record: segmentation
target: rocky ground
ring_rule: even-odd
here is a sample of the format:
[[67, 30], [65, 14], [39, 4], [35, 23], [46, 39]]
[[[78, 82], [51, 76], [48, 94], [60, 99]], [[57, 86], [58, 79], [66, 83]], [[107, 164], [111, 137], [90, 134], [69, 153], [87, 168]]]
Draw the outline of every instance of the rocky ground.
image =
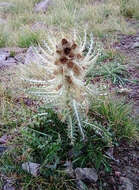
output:
[[[102, 180], [103, 182], [103, 188], [109, 190], [137, 190], [139, 186], [139, 154], [138, 143], [134, 143], [133, 145], [130, 145], [123, 141], [119, 142], [119, 146], [111, 148], [108, 153], [112, 159], [114, 161], [111, 161], [111, 166], [112, 170], [111, 175], [109, 175], [102, 170], [97, 174], [98, 176], [98, 181]], [[138, 63], [139, 57], [138, 45], [139, 41], [139, 36], [138, 34], [134, 36], [130, 36], [120, 35], [120, 42], [115, 44], [115, 48], [119, 51], [123, 53], [132, 59], [134, 59], [136, 67], [134, 67], [131, 65], [129, 65], [128, 73], [129, 72], [132, 79], [137, 80], [139, 79]], [[31, 51], [24, 48], [20, 48], [16, 47], [14, 48], [10, 48], [6, 47], [8, 48], [1, 48], [0, 51], [0, 68], [1, 70], [10, 69], [14, 67], [15, 65], [20, 64], [25, 64], [25, 60], [28, 56], [32, 56], [30, 53]], [[128, 83], [126, 88], [130, 89], [128, 96], [129, 99], [133, 101], [134, 105], [134, 109], [133, 111], [135, 115], [139, 115], [139, 84], [137, 83]], [[3, 147], [1, 145], [0, 148], [0, 152], [4, 151]], [[97, 189], [97, 183], [95, 183], [93, 187]], [[3, 144], [4, 140], [1, 139], [1, 143]], [[78, 186], [80, 185], [80, 189], [82, 188], [80, 183]]]
[[110, 155], [113, 159], [113, 161], [111, 161], [111, 165], [112, 171], [111, 175], [108, 175], [102, 171], [100, 173], [100, 179], [106, 181], [106, 187], [104, 187], [104, 189], [111, 190], [137, 190], [139, 186], [139, 147], [138, 149], [139, 144], [137, 142], [131, 145], [129, 145], [126, 141], [122, 140], [118, 143], [120, 144], [116, 147], [110, 148], [108, 151], [108, 155]]
[[[103, 169], [98, 172], [95, 177], [96, 181], [93, 185], [94, 190], [98, 188], [97, 180], [102, 182], [105, 190], [139, 190], [139, 145], [137, 141], [129, 145], [125, 140], [121, 140], [118, 146], [109, 149], [107, 153], [111, 160], [110, 164], [112, 169], [112, 171], [110, 174], [104, 173]], [[136, 34], [132, 35], [118, 34], [117, 38], [119, 38], [117, 42], [113, 44], [113, 48], [114, 48], [119, 52], [123, 54], [127, 58], [128, 66], [128, 71], [130, 75], [131, 80], [139, 81], [139, 33], [138, 28]], [[33, 57], [32, 56], [30, 49], [15, 47], [8, 47], [4, 48], [0, 48], [0, 70], [10, 69], [14, 68], [15, 65], [20, 64], [25, 64], [25, 61], [29, 55], [29, 57]], [[126, 86], [129, 90], [127, 98], [134, 103], [133, 113], [136, 117], [139, 113], [139, 82], [131, 83], [133, 82], [128, 82]], [[42, 11], [46, 12], [48, 5], [48, 1], [44, 1], [35, 7], [35, 12]], [[4, 151], [3, 144], [5, 144], [7, 139], [4, 136], [0, 138], [0, 155]], [[11, 179], [5, 178], [1, 175], [0, 177], [5, 179], [5, 184], [4, 190], [14, 190], [14, 187], [7, 186], [8, 182], [9, 184]], [[79, 189], [83, 189], [82, 185], [79, 182], [78, 185]], [[79, 178], [78, 176], [81, 171], [77, 170], [76, 173]], [[130, 25], [136, 25], [133, 20]], [[83, 175], [88, 175], [85, 173], [89, 171], [84, 171]], [[0, 22], [4, 22], [2, 19]], [[14, 178], [12, 182], [14, 184]]]
[[134, 83], [130, 83], [130, 81], [127, 85], [127, 88], [131, 90], [130, 91], [128, 95], [129, 99], [133, 100], [134, 106], [134, 112], [137, 116], [139, 113], [139, 81], [138, 83], [139, 77], [139, 33], [134, 34], [136, 35], [126, 35], [122, 34], [118, 35], [119, 42], [117, 42], [114, 44], [114, 48], [115, 48], [120, 52], [127, 58], [128, 62], [128, 71], [130, 75], [130, 79], [132, 80], [136, 80], [138, 82]]

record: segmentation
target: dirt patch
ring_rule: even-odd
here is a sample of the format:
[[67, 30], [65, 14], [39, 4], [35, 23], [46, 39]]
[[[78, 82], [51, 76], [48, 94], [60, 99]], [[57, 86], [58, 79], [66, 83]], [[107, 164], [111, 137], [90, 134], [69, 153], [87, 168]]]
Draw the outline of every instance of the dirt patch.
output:
[[130, 74], [131, 81], [134, 80], [132, 81], [136, 81], [134, 82], [128, 82], [126, 87], [131, 90], [129, 91], [128, 95], [128, 99], [132, 101], [133, 101], [134, 106], [133, 107], [133, 112], [135, 116], [138, 116], [139, 114], [139, 69], [134, 68], [130, 68], [128, 71]]
[[128, 68], [128, 72], [130, 77], [129, 81], [131, 81], [132, 82], [128, 82], [126, 86], [130, 91], [128, 95], [128, 99], [130, 99], [134, 104], [133, 113], [134, 111], [135, 116], [139, 114], [139, 33], [135, 34], [137, 35], [129, 35], [119, 34], [118, 36], [119, 42], [114, 43], [113, 46], [115, 48], [121, 53], [123, 53], [127, 58]]
[[128, 57], [129, 61], [129, 63], [133, 65], [134, 64], [139, 64], [139, 33], [135, 34], [137, 35], [131, 35], [119, 34], [118, 36], [118, 40], [119, 42], [114, 43], [113, 46], [115, 48], [122, 53], [126, 54], [124, 55]]
[[24, 59], [26, 50], [26, 48], [22, 48], [16, 47], [11, 48], [7, 47], [8, 48], [0, 48], [0, 70], [2, 70], [11, 67], [9, 68], [13, 67], [12, 68], [18, 64], [20, 63], [24, 63]]
[[133, 18], [131, 19], [132, 18], [127, 18], [126, 21], [128, 22], [129, 26], [130, 27], [134, 29], [135, 29], [136, 32], [139, 33], [139, 20], [137, 20]]
[[100, 173], [100, 179], [102, 179], [103, 183], [103, 190], [126, 190], [130, 189], [137, 190], [139, 187], [139, 143], [135, 142], [134, 144], [128, 144], [127, 141], [123, 140], [119, 142], [119, 146], [117, 147], [111, 148], [110, 153], [111, 151], [111, 156], [114, 158], [110, 165], [111, 165], [112, 171], [110, 174], [107, 173], [102, 170]]

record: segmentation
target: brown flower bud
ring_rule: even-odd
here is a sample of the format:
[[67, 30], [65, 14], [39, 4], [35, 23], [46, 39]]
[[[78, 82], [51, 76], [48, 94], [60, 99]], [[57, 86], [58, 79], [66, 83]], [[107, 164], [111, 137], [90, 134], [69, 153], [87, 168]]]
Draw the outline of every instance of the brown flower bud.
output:
[[69, 56], [71, 59], [74, 58], [74, 55], [71, 51], [69, 55]]
[[68, 61], [67, 64], [68, 68], [72, 68], [74, 64], [72, 61]]
[[77, 75], [79, 75], [81, 71], [80, 67], [78, 65], [74, 65], [73, 68], [74, 73]]
[[57, 86], [56, 90], [58, 91], [62, 86], [62, 84], [61, 84]]
[[60, 58], [60, 62], [63, 64], [64, 64], [69, 60], [67, 58], [63, 56], [63, 57]]
[[64, 47], [64, 51], [65, 55], [68, 55], [70, 53], [71, 49], [71, 48], [66, 47], [65, 49]]
[[72, 80], [70, 76], [66, 75], [65, 77], [67, 82], [70, 84], [72, 84]]
[[78, 44], [73, 43], [71, 47], [71, 49], [76, 49], [77, 45]]
[[61, 42], [62, 46], [68, 43], [68, 42], [64, 37]]
[[60, 50], [56, 50], [56, 54], [57, 53], [61, 55], [62, 51]]
[[61, 67], [54, 71], [53, 73], [54, 75], [63, 74], [63, 67], [61, 65]]
[[82, 55], [81, 54], [77, 54], [77, 59], [81, 59], [82, 57]]

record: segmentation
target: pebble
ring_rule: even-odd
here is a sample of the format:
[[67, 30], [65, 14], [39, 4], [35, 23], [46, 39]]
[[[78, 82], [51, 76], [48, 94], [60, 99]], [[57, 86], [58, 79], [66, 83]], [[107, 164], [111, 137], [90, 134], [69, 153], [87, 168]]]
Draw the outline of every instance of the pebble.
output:
[[43, 0], [37, 4], [36, 5], [34, 10], [36, 11], [34, 12], [44, 12], [44, 14], [47, 10], [51, 2], [51, 0]]
[[120, 180], [122, 184], [119, 188], [119, 190], [133, 190], [133, 185], [130, 180], [131, 179], [129, 179], [125, 177], [120, 177]]
[[92, 182], [96, 182], [98, 180], [98, 176], [96, 170], [93, 168], [76, 168], [75, 171], [76, 179], [86, 181]]
[[40, 164], [31, 162], [27, 162], [22, 164], [22, 169], [33, 175], [35, 177], [39, 175], [40, 169]]

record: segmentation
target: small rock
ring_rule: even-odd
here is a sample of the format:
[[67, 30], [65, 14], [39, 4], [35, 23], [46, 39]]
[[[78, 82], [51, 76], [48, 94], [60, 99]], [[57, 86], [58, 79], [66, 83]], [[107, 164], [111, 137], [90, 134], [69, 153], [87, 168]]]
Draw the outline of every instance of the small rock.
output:
[[2, 135], [4, 136], [0, 137], [0, 142], [1, 144], [5, 144], [6, 143], [8, 139], [8, 135]]
[[119, 94], [128, 95], [131, 91], [131, 89], [125, 88], [119, 88], [121, 89], [117, 89], [117, 93]]
[[10, 178], [7, 177], [2, 175], [1, 178], [4, 182], [4, 185], [3, 190], [15, 190], [15, 186], [14, 186], [16, 182], [17, 181], [13, 178], [12, 177]]
[[10, 52], [12, 52], [16, 54], [19, 53], [25, 53], [27, 50], [27, 48], [11, 47], [7, 47], [3, 48], [0, 48], [0, 52], [12, 53]]
[[0, 157], [7, 149], [7, 147], [3, 146], [0, 146]]
[[15, 188], [12, 184], [6, 183], [3, 188], [3, 190], [15, 190]]
[[29, 162], [24, 163], [22, 165], [22, 169], [33, 175], [35, 177], [39, 175], [40, 169], [40, 164]]
[[119, 188], [119, 190], [133, 190], [133, 185], [130, 180], [131, 179], [129, 179], [125, 177], [120, 177], [120, 180], [122, 184]]
[[16, 66], [16, 63], [15, 62], [11, 63], [13, 62], [4, 62], [0, 64], [0, 69], [3, 69], [8, 68], [12, 66]]
[[36, 22], [38, 23], [33, 24], [31, 27], [33, 31], [37, 31], [44, 30], [48, 29], [48, 27], [45, 23], [41, 22]]
[[33, 48], [34, 47], [29, 47], [26, 53], [25, 59], [24, 63], [27, 64], [35, 63], [37, 58], [38, 59], [39, 59], [36, 55], [36, 53]]
[[11, 66], [15, 66], [16, 64], [16, 60], [12, 57], [10, 57], [10, 52], [0, 51], [0, 69], [3, 68]]
[[51, 1], [49, 0], [44, 0], [40, 2], [41, 3], [36, 4], [35, 9], [34, 8], [35, 12], [44, 12], [45, 13], [47, 11], [48, 7], [49, 6]]
[[1, 25], [6, 24], [6, 20], [1, 18], [0, 19], [0, 23]]
[[115, 170], [115, 175], [116, 177], [120, 177], [121, 173], [122, 172], [116, 171]]
[[16, 60], [13, 58], [8, 58], [7, 60], [0, 62], [0, 68], [6, 68], [4, 67], [8, 68], [6, 67], [16, 66]]
[[124, 159], [124, 161], [128, 162], [129, 158], [130, 157], [126, 156], [122, 159]]
[[10, 53], [4, 51], [0, 51], [0, 64], [3, 60], [4, 62], [10, 55]]
[[14, 57], [15, 59], [18, 63], [22, 63], [22, 65], [25, 61], [25, 54], [23, 53], [19, 53], [21, 54], [18, 54]]
[[16, 62], [14, 58], [12, 57], [7, 57], [9, 58], [5, 61], [11, 63], [15, 63]]
[[14, 6], [13, 3], [7, 2], [0, 2], [0, 9], [2, 9], [6, 8], [6, 9], [11, 7]]
[[127, 166], [126, 165], [124, 169], [123, 167], [123, 171], [122, 174], [125, 174], [127, 178], [131, 178], [129, 179], [134, 180], [139, 181], [139, 169], [135, 167]]
[[77, 179], [76, 185], [78, 190], [83, 190], [87, 189], [86, 185], [82, 182], [84, 181], [78, 180]]
[[139, 48], [139, 42], [135, 42], [132, 46], [132, 49], [137, 48]]
[[83, 180], [91, 182], [96, 182], [98, 180], [98, 176], [95, 169], [93, 168], [77, 168], [75, 169], [76, 179], [79, 180]]

